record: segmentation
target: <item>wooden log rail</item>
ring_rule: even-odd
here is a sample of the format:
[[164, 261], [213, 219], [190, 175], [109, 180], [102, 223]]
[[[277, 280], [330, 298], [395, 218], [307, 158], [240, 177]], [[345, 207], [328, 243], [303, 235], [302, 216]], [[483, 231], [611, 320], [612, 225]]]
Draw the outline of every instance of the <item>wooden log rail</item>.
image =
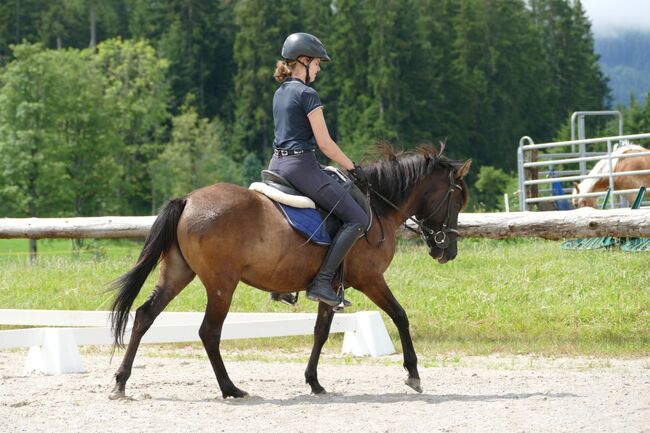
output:
[[[513, 237], [536, 237], [548, 239], [563, 239], [567, 238], [612, 236], [617, 237], [650, 237], [650, 209], [625, 209], [597, 210], [589, 208], [584, 208], [571, 211], [559, 212], [465, 213], [460, 214], [458, 228], [462, 237], [480, 237], [498, 239]], [[0, 238], [29, 238], [33, 239], [56, 238], [140, 238], [146, 235], [156, 217], [98, 217], [74, 218], [0, 218]]]
[[601, 237], [605, 236], [620, 237], [650, 237], [650, 209], [623, 209], [597, 210], [590, 208], [581, 208], [569, 211], [491, 213], [468, 213], [459, 215], [459, 230], [462, 237], [480, 237], [496, 239], [501, 239], [513, 237], [536, 237], [554, 240], [581, 237]]
[[0, 218], [0, 238], [25, 238], [36, 239], [59, 238], [114, 238], [142, 238], [146, 236], [156, 217], [152, 216], [138, 217], [108, 216], [104, 217], [49, 218]]

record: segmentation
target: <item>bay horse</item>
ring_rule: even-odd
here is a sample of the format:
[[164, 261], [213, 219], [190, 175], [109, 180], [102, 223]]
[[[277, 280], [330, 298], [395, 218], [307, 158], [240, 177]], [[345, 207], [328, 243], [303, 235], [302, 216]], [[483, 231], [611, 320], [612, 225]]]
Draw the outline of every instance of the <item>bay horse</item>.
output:
[[[137, 309], [130, 339], [122, 362], [115, 375], [115, 385], [110, 398], [125, 397], [125, 388], [140, 341], [160, 312], [198, 275], [207, 292], [207, 305], [199, 334], [217, 379], [223, 398], [242, 398], [248, 394], [234, 385], [227, 373], [220, 351], [220, 338], [223, 324], [230, 307], [235, 288], [240, 281], [264, 291], [286, 293], [303, 291], [316, 274], [325, 256], [326, 248], [308, 242], [289, 225], [275, 203], [265, 196], [236, 185], [222, 183], [206, 187], [166, 203], [154, 222], [135, 266], [113, 283], [117, 291], [112, 307], [111, 318], [116, 347], [121, 346], [131, 307], [147, 276], [160, 261], [160, 274], [150, 297]], [[452, 161], [443, 156], [444, 144], [438, 154], [433, 147], [399, 153], [387, 148], [383, 159], [371, 165], [362, 167], [372, 186], [371, 203], [376, 210], [373, 223], [365, 239], [360, 239], [346, 257], [344, 285], [361, 291], [390, 317], [398, 329], [403, 349], [404, 367], [408, 373], [406, 384], [417, 391], [422, 392], [407, 314], [393, 295], [383, 276], [395, 253], [397, 228], [414, 215], [429, 248], [429, 256], [441, 263], [454, 259], [457, 253], [457, 215], [467, 203], [468, 195], [464, 178], [472, 161]], [[322, 347], [327, 340], [334, 313], [332, 306], [319, 302], [313, 346], [304, 377], [315, 395], [326, 392], [317, 379], [317, 366]]]
[[[578, 194], [605, 191], [610, 187], [609, 182], [609, 177], [605, 177], [584, 179], [581, 183], [574, 183], [572, 202], [575, 208], [586, 207], [596, 207], [598, 197], [577, 197]], [[620, 173], [629, 171], [646, 170], [650, 169], [650, 156], [642, 156], [617, 159], [619, 158], [612, 158], [613, 173]], [[638, 174], [634, 175], [613, 176], [614, 190], [636, 189], [637, 190], [642, 186], [650, 187], [650, 174]], [[631, 144], [618, 147], [611, 156], [634, 153], [645, 152], [649, 150], [639, 145]], [[595, 165], [588, 175], [605, 174], [609, 174], [609, 164], [608, 159], [602, 159]], [[637, 193], [624, 194], [629, 203], [633, 203]]]

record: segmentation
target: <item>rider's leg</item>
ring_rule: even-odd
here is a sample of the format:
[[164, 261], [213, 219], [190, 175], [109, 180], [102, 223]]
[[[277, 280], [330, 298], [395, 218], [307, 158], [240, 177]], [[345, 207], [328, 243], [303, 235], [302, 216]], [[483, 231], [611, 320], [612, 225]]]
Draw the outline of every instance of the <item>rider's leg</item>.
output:
[[326, 209], [331, 209], [333, 214], [343, 221], [344, 223], [335, 236], [318, 273], [307, 289], [307, 299], [324, 302], [332, 306], [338, 305], [341, 301], [340, 297], [334, 292], [332, 284], [336, 271], [349, 251], [361, 236], [368, 223], [368, 216], [343, 187], [328, 177], [319, 190], [315, 200], [319, 205]]
[[338, 305], [341, 301], [340, 297], [334, 292], [332, 284], [335, 273], [348, 252], [363, 233], [364, 226], [359, 223], [347, 223], [341, 227], [329, 248], [324, 261], [318, 273], [307, 289], [307, 298], [314, 301], [320, 301], [332, 306]]
[[338, 267], [347, 253], [362, 234], [369, 221], [369, 217], [344, 188], [344, 187], [321, 170], [313, 153], [310, 153], [281, 158], [273, 157], [269, 169], [279, 172], [299, 190], [316, 202], [321, 208], [330, 211], [344, 223], [331, 244], [319, 272], [307, 289], [307, 297], [312, 300], [321, 301], [333, 306], [338, 305], [341, 301], [332, 288], [332, 281]]

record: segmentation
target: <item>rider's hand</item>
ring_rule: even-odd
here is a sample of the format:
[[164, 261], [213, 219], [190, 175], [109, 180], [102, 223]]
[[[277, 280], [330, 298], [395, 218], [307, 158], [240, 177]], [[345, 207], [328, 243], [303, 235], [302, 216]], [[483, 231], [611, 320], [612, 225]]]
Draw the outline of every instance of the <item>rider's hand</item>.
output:
[[354, 169], [348, 170], [348, 174], [362, 192], [367, 193], [369, 189], [369, 182], [367, 177], [365, 173], [361, 167], [354, 163]]

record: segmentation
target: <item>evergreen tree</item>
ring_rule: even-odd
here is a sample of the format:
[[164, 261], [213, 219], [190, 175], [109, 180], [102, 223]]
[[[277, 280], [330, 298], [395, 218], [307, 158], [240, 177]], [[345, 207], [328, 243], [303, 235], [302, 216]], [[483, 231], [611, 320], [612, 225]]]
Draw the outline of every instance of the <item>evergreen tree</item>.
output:
[[555, 101], [553, 110], [554, 116], [553, 124], [558, 125], [564, 122], [571, 112], [581, 110], [597, 110], [606, 107], [607, 85], [597, 63], [597, 57], [593, 51], [593, 39], [589, 23], [579, 0], [572, 3], [568, 0], [531, 0], [532, 11], [536, 21], [542, 32], [544, 40], [545, 56], [548, 60], [552, 76], [551, 87], [551, 100]]
[[594, 50], [594, 41], [590, 23], [580, 0], [574, 0], [572, 11], [573, 32], [572, 37], [574, 41], [573, 60], [577, 65], [577, 73], [574, 80], [578, 100], [589, 110], [604, 109], [610, 104], [610, 97], [606, 79], [601, 71], [599, 63], [599, 57]]
[[618, 108], [623, 112], [624, 124], [624, 129], [627, 134], [635, 134], [648, 133], [650, 130], [650, 93], [647, 93], [644, 99], [644, 103], [639, 102], [634, 95], [631, 95], [628, 106]]
[[[484, 152], [489, 142], [484, 134], [485, 128], [488, 124], [488, 118], [493, 117], [488, 102], [488, 77], [490, 64], [488, 43], [485, 37], [488, 31], [486, 17], [488, 5], [484, 1], [464, 0], [459, 0], [458, 14], [453, 18], [453, 22], [455, 38], [453, 42], [452, 67], [459, 81], [459, 92], [456, 96], [458, 109], [457, 114], [465, 128], [463, 135], [459, 137], [463, 154], [474, 154], [478, 152]], [[484, 156], [478, 159], [485, 160]]]
[[467, 154], [464, 143], [467, 127], [463, 122], [464, 107], [462, 99], [457, 96], [462, 94], [462, 78], [455, 72], [454, 59], [454, 42], [457, 38], [454, 21], [459, 12], [460, 7], [459, 0], [428, 0], [425, 4], [426, 10], [423, 14], [431, 23], [426, 26], [430, 30], [429, 42], [437, 54], [436, 58], [437, 64], [436, 76], [439, 83], [437, 88], [433, 88], [428, 98], [431, 102], [430, 111], [440, 113], [433, 119], [439, 119], [437, 123], [429, 124], [435, 129], [434, 140], [450, 142], [449, 153], [459, 158]]
[[196, 95], [195, 103], [200, 114], [210, 118], [217, 114], [226, 119], [232, 118], [232, 77], [234, 73], [234, 65], [232, 59], [232, 48], [234, 41], [233, 3], [224, 1], [196, 0], [189, 2], [182, 0], [166, 0], [157, 2], [134, 0], [127, 0], [127, 8], [129, 12], [130, 33], [136, 38], [146, 38], [154, 41], [161, 55], [170, 61], [170, 76], [172, 77], [173, 107], [177, 108], [189, 93]]
[[392, 110], [396, 113], [390, 117], [394, 119], [392, 127], [397, 130], [398, 144], [402, 147], [413, 147], [423, 142], [433, 142], [444, 139], [450, 132], [445, 107], [446, 100], [444, 82], [449, 77], [446, 55], [448, 48], [444, 39], [444, 29], [441, 22], [440, 1], [416, 1], [398, 2], [397, 16], [395, 24], [396, 40], [395, 50], [397, 54], [396, 62], [397, 74], [393, 81], [397, 88], [397, 99]]
[[368, 112], [374, 113], [368, 80], [370, 35], [365, 24], [364, 16], [366, 15], [367, 1], [339, 0], [335, 3], [335, 8], [332, 19], [332, 31], [324, 41], [333, 59], [332, 64], [324, 66], [332, 87], [332, 96], [325, 108], [326, 120], [330, 121], [329, 113], [334, 113], [335, 118], [331, 132], [334, 138], [353, 159], [360, 157], [374, 140], [372, 133], [373, 125], [368, 122]]
[[0, 2], [0, 65], [4, 65], [11, 60], [12, 54], [10, 47], [11, 44], [19, 44], [24, 41], [34, 43], [39, 42], [38, 33], [38, 29], [41, 21], [40, 18], [41, 11], [46, 8], [47, 0], [14, 0]]
[[[486, 90], [487, 104], [481, 116], [479, 126], [485, 146], [476, 154], [480, 161], [502, 167], [513, 167], [515, 162], [515, 154], [511, 149], [521, 136], [536, 132], [532, 128], [544, 120], [544, 111], [550, 110], [544, 90], [550, 83], [550, 76], [537, 60], [536, 55], [541, 45], [535, 43], [536, 35], [531, 18], [521, 0], [488, 0], [485, 9], [486, 27]], [[537, 83], [537, 87], [530, 84]]]
[[273, 2], [262, 0], [242, 0], [235, 6], [235, 22], [238, 29], [234, 44], [233, 59], [237, 67], [235, 79], [235, 104], [233, 133], [230, 151], [239, 155], [239, 161], [249, 152], [254, 152], [262, 157], [269, 154], [273, 138], [272, 100], [275, 89], [273, 74], [276, 62], [281, 56], [281, 49], [284, 39], [291, 33], [297, 31], [296, 27], [299, 23], [289, 0], [280, 0]]

